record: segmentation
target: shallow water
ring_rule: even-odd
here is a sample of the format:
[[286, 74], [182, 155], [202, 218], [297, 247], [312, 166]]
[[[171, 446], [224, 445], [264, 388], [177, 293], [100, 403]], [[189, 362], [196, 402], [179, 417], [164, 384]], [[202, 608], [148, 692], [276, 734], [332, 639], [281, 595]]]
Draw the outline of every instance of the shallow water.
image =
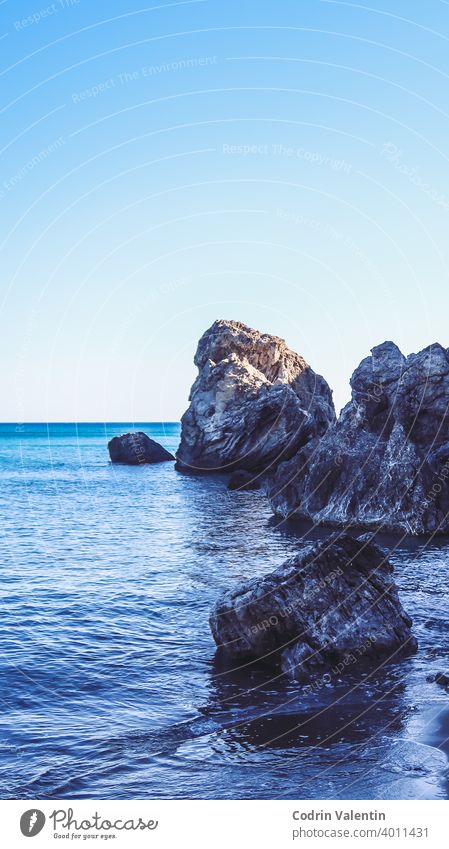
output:
[[[174, 472], [172, 463], [141, 467], [112, 466], [108, 461], [107, 439], [130, 428], [126, 425], [26, 425], [21, 433], [14, 426], [0, 425], [0, 496], [2, 504], [0, 640], [1, 689], [0, 746], [0, 794], [1, 798], [443, 798], [448, 796], [445, 735], [434, 731], [449, 702], [447, 691], [426, 681], [426, 675], [447, 668], [449, 605], [447, 582], [449, 543], [381, 539], [391, 550], [402, 602], [413, 618], [420, 649], [416, 655], [369, 675], [333, 684], [309, 695], [282, 678], [252, 667], [235, 673], [218, 666], [208, 625], [208, 612], [219, 593], [242, 579], [270, 571], [310, 541], [327, 533], [299, 525], [288, 527], [275, 521], [262, 493], [228, 492], [222, 479], [185, 477]], [[179, 440], [179, 425], [136, 425], [174, 452]]]

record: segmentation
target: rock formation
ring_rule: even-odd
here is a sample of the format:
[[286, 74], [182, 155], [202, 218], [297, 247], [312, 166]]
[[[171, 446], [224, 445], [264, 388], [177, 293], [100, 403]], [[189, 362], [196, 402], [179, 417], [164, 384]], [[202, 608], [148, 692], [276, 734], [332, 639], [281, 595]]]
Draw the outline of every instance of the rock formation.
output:
[[177, 455], [177, 467], [180, 471], [197, 473], [238, 469], [261, 473], [288, 458], [315, 436], [323, 434], [335, 417], [331, 391], [323, 378], [315, 373], [300, 356], [288, 349], [284, 341], [277, 337], [260, 333], [238, 322], [218, 320], [200, 339], [194, 361], [200, 372], [190, 393], [190, 405], [182, 419], [181, 443]]
[[251, 659], [265, 662], [279, 668], [298, 681], [306, 682], [323, 675], [325, 684], [350, 669], [359, 674], [354, 664], [375, 666], [416, 649], [416, 641], [410, 632], [411, 621], [401, 606], [392, 577], [392, 567], [379, 547], [367, 537], [356, 539], [348, 535], [335, 533], [287, 562], [271, 574], [248, 581], [225, 593], [215, 606], [210, 617], [210, 626], [217, 646], [232, 660], [244, 663]]
[[145, 433], [139, 432], [128, 433], [115, 437], [108, 442], [108, 447], [110, 458], [112, 463], [116, 463], [132, 465], [151, 464], [175, 460], [174, 456], [167, 451], [158, 443], [150, 439]]
[[266, 483], [273, 510], [285, 517], [295, 514], [318, 523], [344, 526], [359, 525], [415, 534], [449, 533], [449, 351], [436, 344], [406, 358], [391, 341], [372, 349], [371, 356], [364, 359], [351, 377], [352, 399], [321, 440], [316, 439], [299, 450], [294, 457], [277, 468]]
[[233, 472], [228, 481], [227, 488], [230, 490], [236, 490], [240, 491], [245, 490], [255, 490], [260, 489], [261, 483], [260, 477], [253, 473], [240, 469]]

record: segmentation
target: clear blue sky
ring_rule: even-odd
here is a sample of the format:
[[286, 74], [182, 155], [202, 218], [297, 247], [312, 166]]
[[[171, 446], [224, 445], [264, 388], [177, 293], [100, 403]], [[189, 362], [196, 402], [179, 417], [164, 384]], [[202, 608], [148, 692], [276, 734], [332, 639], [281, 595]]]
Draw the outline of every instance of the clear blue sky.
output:
[[448, 346], [449, 102], [449, 4], [444, 0], [374, 0], [358, 3], [300, 0], [272, 2], [210, 0], [146, 5], [144, 0], [118, 0], [111, 4], [69, 0], [3, 0], [0, 5], [1, 173], [0, 177], [2, 285], [0, 420], [9, 421], [177, 420], [183, 411], [195, 372], [192, 361], [197, 339], [216, 317], [234, 318], [283, 337], [330, 381], [338, 408], [347, 400], [350, 373], [373, 345], [393, 338], [407, 354], [437, 340]]

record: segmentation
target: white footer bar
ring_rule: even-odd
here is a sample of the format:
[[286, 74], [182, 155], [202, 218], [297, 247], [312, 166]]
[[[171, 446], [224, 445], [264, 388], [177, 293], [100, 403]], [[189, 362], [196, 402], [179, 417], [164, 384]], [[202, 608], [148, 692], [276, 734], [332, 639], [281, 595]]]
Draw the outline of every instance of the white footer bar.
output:
[[239, 849], [252, 846], [257, 849], [310, 848], [332, 847], [339, 849], [370, 847], [419, 847], [431, 849], [449, 846], [448, 824], [449, 801], [342, 801], [131, 801], [14, 801], [0, 801], [0, 844], [7, 849], [29, 845], [38, 849], [45, 846], [110, 846], [122, 849], [144, 846], [156, 849]]

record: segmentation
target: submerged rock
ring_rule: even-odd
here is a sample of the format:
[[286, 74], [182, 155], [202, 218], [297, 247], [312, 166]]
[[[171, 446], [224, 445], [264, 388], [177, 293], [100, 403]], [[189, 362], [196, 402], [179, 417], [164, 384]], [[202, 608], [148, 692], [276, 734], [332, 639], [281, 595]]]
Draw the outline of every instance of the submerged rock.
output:
[[168, 452], [165, 448], [155, 441], [151, 439], [144, 433], [139, 431], [125, 434], [115, 437], [108, 442], [108, 447], [110, 458], [112, 463], [116, 463], [132, 465], [151, 464], [175, 460], [174, 456]]
[[231, 476], [226, 487], [230, 490], [255, 490], [260, 489], [260, 478], [253, 473], [243, 470], [236, 470]]
[[406, 358], [391, 341], [372, 349], [371, 356], [363, 360], [351, 378], [352, 399], [320, 440], [315, 440], [299, 450], [294, 457], [278, 466], [267, 482], [267, 490], [274, 511], [284, 517], [295, 514], [318, 523], [347, 526], [359, 525], [415, 534], [449, 533], [449, 351], [436, 344]]
[[392, 576], [392, 567], [380, 548], [367, 537], [356, 539], [348, 535], [334, 535], [302, 552], [269, 575], [248, 581], [225, 593], [216, 604], [210, 616], [210, 625], [215, 642], [228, 657], [234, 660], [260, 660], [278, 667], [300, 682], [319, 681], [325, 684], [342, 675], [349, 669], [357, 673], [357, 664], [379, 664], [415, 649], [417, 644], [410, 630], [411, 621], [401, 606]]
[[186, 472], [230, 471], [234, 469], [262, 472], [291, 456], [314, 437], [323, 434], [335, 417], [331, 391], [325, 380], [314, 372], [302, 358], [288, 348], [283, 339], [256, 331], [238, 322], [218, 320], [207, 330], [200, 340], [194, 360], [199, 372], [190, 394], [190, 406], [182, 418], [181, 442], [177, 455], [177, 469]]

